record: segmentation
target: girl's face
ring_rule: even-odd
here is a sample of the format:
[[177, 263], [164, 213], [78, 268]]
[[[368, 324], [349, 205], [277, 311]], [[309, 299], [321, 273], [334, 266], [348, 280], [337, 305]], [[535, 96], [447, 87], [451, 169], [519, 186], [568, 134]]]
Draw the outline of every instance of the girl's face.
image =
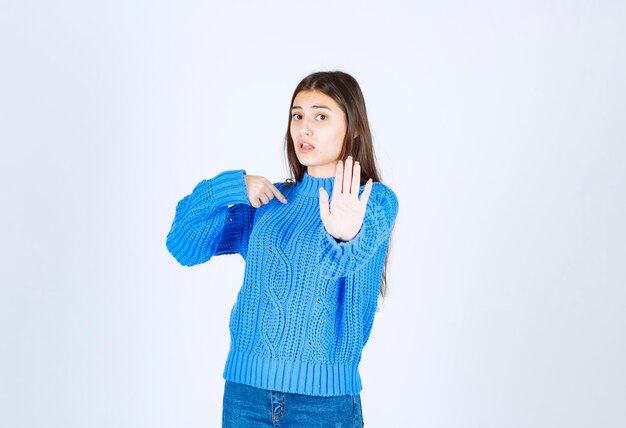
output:
[[342, 148], [347, 126], [346, 116], [342, 109], [331, 97], [317, 90], [304, 90], [297, 94], [291, 108], [291, 115], [290, 132], [297, 157], [300, 163], [307, 167], [307, 172], [311, 177], [326, 178], [335, 176], [336, 167]]

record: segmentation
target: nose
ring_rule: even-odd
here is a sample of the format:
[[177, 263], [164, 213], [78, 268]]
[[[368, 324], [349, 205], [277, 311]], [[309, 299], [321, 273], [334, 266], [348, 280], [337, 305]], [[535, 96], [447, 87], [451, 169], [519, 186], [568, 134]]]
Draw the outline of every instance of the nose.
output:
[[310, 127], [306, 124], [302, 124], [302, 126], [300, 130], [302, 136], [310, 136], [312, 132], [311, 131]]
[[299, 133], [300, 135], [304, 137], [304, 136], [308, 137], [312, 135], [312, 128], [311, 123], [310, 123], [308, 118], [302, 118], [301, 120], [297, 122]]

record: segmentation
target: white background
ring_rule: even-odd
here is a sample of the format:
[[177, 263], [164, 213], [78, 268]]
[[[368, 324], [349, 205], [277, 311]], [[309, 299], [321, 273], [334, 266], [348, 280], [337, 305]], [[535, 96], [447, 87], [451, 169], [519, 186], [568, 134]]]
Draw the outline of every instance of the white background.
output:
[[361, 363], [364, 420], [368, 427], [626, 427], [626, 191], [626, 4], [618, 1], [349, 2], [65, 1], [5, 1], [0, 12], [0, 183], [1, 187], [0, 350], [0, 427], [219, 427], [221, 418], [222, 372], [229, 344], [228, 316], [244, 274], [240, 256], [225, 256], [188, 269], [177, 264], [164, 247], [177, 202], [201, 180], [236, 167], [278, 182], [288, 177], [282, 150], [291, 93], [301, 78], [314, 71], [340, 69], [357, 77], [364, 93], [384, 181], [397, 192], [400, 203], [389, 268], [389, 294], [379, 311]]

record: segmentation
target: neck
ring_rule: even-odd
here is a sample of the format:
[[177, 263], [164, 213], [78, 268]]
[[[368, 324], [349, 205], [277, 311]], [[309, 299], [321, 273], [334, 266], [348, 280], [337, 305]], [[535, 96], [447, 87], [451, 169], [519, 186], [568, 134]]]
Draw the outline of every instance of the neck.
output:
[[331, 165], [330, 167], [326, 166], [311, 167], [307, 167], [307, 172], [309, 176], [316, 178], [333, 178], [335, 175], [336, 165]]

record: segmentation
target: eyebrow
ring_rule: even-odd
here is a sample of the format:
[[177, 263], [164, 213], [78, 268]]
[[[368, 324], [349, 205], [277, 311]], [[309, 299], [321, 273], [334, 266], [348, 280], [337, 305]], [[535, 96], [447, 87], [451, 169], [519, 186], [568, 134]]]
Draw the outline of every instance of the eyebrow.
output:
[[[313, 105], [312, 108], [318, 108], [327, 109], [333, 111], [328, 106], [320, 105]], [[297, 109], [302, 109], [302, 107], [300, 106], [294, 106], [290, 109], [292, 110]]]

